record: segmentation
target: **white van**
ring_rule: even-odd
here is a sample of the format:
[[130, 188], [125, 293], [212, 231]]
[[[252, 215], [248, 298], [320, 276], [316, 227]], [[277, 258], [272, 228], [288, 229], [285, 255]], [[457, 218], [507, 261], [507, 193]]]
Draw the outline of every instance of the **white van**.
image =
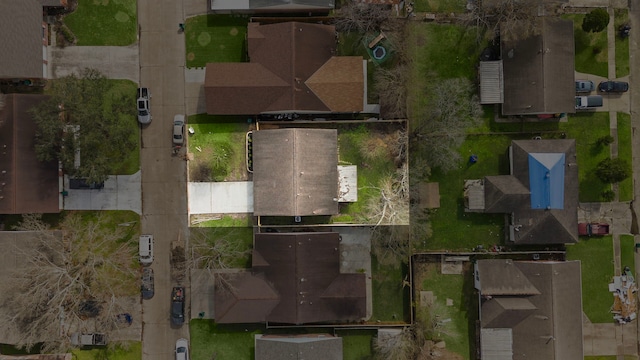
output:
[[144, 265], [150, 265], [153, 261], [153, 248], [154, 244], [153, 235], [141, 235], [139, 239], [139, 262]]

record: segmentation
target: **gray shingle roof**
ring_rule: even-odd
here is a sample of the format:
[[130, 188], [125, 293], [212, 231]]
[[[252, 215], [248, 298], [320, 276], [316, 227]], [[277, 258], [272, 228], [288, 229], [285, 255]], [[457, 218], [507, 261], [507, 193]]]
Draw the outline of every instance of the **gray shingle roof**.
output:
[[0, 56], [0, 78], [43, 78], [43, 51], [42, 4], [37, 0], [1, 0], [2, 9], [0, 13]]

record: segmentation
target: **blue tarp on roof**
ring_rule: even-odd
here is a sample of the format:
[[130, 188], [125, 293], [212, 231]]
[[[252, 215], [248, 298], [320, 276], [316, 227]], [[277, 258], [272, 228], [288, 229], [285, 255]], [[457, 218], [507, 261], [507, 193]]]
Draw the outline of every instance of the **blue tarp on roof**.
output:
[[564, 177], [565, 157], [565, 153], [529, 153], [529, 178], [531, 197], [531, 207], [534, 209], [563, 209], [564, 201]]

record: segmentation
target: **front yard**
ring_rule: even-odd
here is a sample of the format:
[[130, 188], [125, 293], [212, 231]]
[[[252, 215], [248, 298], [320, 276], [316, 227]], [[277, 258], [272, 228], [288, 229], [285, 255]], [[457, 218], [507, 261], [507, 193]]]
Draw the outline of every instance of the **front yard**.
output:
[[203, 15], [187, 19], [185, 26], [186, 52], [186, 65], [188, 68], [203, 67], [208, 63], [219, 62], [239, 62], [246, 61], [246, 40], [247, 26], [249, 18], [243, 15]]
[[78, 5], [76, 10], [72, 13], [64, 17], [64, 23], [70, 28], [77, 38], [77, 45], [92, 46], [125, 46], [133, 44], [137, 41], [137, 32], [138, 28], [137, 17], [136, 0], [78, 0]]
[[579, 72], [597, 75], [607, 78], [608, 74], [608, 54], [607, 33], [606, 28], [604, 31], [596, 33], [587, 33], [583, 31], [581, 27], [585, 14], [576, 14], [572, 15], [565, 15], [562, 17], [573, 21], [574, 25], [575, 57], [575, 70]]

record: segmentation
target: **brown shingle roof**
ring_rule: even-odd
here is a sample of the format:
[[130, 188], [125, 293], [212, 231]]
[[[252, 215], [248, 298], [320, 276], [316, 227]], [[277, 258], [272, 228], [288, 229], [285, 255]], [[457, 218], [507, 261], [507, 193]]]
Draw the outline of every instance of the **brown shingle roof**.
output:
[[573, 21], [544, 17], [539, 20], [540, 34], [531, 36], [522, 40], [501, 44], [504, 80], [504, 102], [502, 106], [503, 115], [575, 113], [575, 105], [574, 61], [575, 53], [573, 27]]
[[[579, 261], [555, 262], [512, 261], [507, 259], [500, 260], [478, 260], [477, 270], [480, 277], [479, 288], [482, 297], [481, 304], [481, 328], [510, 328], [512, 332], [512, 342], [509, 346], [515, 359], [566, 360], [583, 360], [581, 278]], [[498, 281], [510, 271], [514, 271], [524, 276], [529, 283], [539, 290], [539, 294], [533, 295], [505, 294], [501, 296], [486, 297], [484, 279], [491, 278]], [[490, 353], [490, 347], [497, 344], [481, 343], [482, 352]], [[493, 274], [483, 278], [482, 272]], [[490, 288], [496, 284], [488, 284]]]
[[[340, 274], [339, 233], [316, 233], [261, 233], [255, 235], [253, 259], [260, 259], [253, 263], [252, 276], [262, 278], [269, 288], [241, 284], [250, 280], [245, 276], [230, 278], [231, 286], [225, 287], [217, 286], [215, 298], [216, 323], [242, 323], [267, 322], [297, 324], [356, 321], [364, 318], [366, 311], [366, 291], [364, 274]], [[266, 298], [268, 302], [264, 307], [259, 299], [252, 303], [253, 308], [249, 306], [238, 309], [233, 308], [239, 304], [245, 304], [244, 298], [258, 299]], [[274, 306], [272, 295], [272, 289], [279, 295]], [[234, 289], [246, 289], [248, 293], [242, 296]], [[265, 291], [268, 296], [264, 296], [260, 293]], [[228, 301], [235, 297], [236, 301]]]
[[60, 213], [58, 167], [56, 161], [46, 162], [41, 162], [37, 160], [34, 147], [35, 139], [36, 125], [28, 110], [47, 99], [45, 95], [9, 94], [5, 96], [5, 106], [0, 112], [0, 170], [7, 173], [0, 174], [1, 189], [0, 206], [0, 214], [49, 213]]
[[0, 78], [43, 78], [43, 53], [42, 4], [37, 0], [21, 0], [17, 1], [3, 0], [0, 15], [0, 59]]
[[320, 99], [332, 112], [345, 112], [362, 111], [363, 107], [363, 95], [364, 79], [362, 61], [362, 57], [345, 56], [343, 57], [332, 57], [309, 78], [305, 83]]
[[336, 199], [338, 195], [337, 146], [337, 131], [333, 129], [289, 129], [262, 130], [253, 132], [253, 176], [254, 214], [262, 216], [289, 216], [332, 215], [338, 213], [338, 203]]
[[[289, 22], [266, 25], [251, 22], [248, 26], [248, 54], [251, 63], [260, 64], [263, 68], [255, 67], [250, 70], [270, 73], [252, 75], [262, 79], [261, 84], [276, 84], [275, 78], [279, 78], [281, 82], [277, 82], [278, 87], [286, 85], [286, 88], [276, 94], [272, 94], [272, 88], [268, 86], [253, 89], [251, 94], [243, 95], [243, 89], [253, 86], [248, 82], [252, 77], [243, 73], [247, 67], [217, 63], [207, 65], [207, 75], [205, 79], [205, 91], [208, 114], [254, 114], [264, 112], [282, 112], [297, 111], [326, 112], [332, 110], [304, 83], [336, 53], [335, 30], [333, 26], [307, 23]], [[337, 103], [341, 106], [349, 104], [357, 107], [347, 109], [348, 112], [362, 111], [363, 101], [363, 69], [361, 61], [357, 69], [354, 59], [344, 63], [338, 60], [342, 70], [356, 73], [343, 76], [343, 80], [360, 77], [360, 91], [356, 93], [353, 89], [359, 85], [353, 84], [345, 88], [345, 84], [334, 84], [334, 92], [347, 92], [340, 95], [350, 98]], [[235, 85], [238, 89], [236, 95], [229, 97], [226, 93], [230, 85], [236, 78], [240, 79], [240, 84]], [[267, 97], [263, 101], [248, 108], [242, 97], [247, 97], [251, 100], [256, 98]], [[325, 90], [321, 93], [332, 104], [337, 104]], [[228, 100], [221, 106], [217, 98], [224, 98]], [[217, 73], [212, 77], [207, 76], [210, 71]]]

